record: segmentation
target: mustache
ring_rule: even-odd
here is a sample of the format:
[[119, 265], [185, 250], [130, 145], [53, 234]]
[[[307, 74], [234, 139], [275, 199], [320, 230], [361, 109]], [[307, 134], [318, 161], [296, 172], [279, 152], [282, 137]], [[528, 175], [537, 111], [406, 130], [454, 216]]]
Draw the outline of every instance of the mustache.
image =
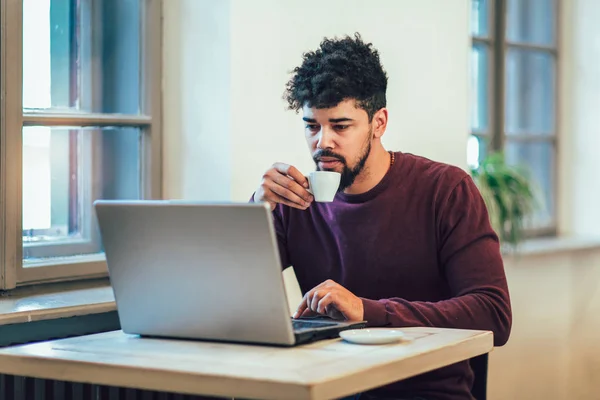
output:
[[323, 157], [335, 158], [345, 165], [346, 165], [346, 161], [344, 157], [328, 149], [318, 150], [313, 156], [313, 159], [315, 163], [319, 162]]

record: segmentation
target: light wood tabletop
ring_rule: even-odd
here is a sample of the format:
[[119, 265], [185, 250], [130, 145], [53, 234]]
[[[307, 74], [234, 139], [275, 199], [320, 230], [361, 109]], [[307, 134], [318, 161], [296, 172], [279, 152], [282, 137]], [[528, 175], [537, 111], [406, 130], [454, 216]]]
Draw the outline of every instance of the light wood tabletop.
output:
[[326, 340], [292, 348], [194, 341], [143, 338], [118, 331], [0, 349], [0, 373], [49, 379], [199, 395], [267, 399], [327, 399], [338, 398], [378, 387], [486, 353], [493, 349], [493, 337], [492, 332], [430, 328], [402, 328], [409, 340], [400, 343], [381, 345], [354, 345], [341, 339]]

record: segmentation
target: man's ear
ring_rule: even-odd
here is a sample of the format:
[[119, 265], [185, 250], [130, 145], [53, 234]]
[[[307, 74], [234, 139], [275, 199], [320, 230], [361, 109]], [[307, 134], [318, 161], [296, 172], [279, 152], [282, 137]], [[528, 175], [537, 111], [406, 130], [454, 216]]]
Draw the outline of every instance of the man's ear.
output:
[[382, 108], [376, 112], [373, 116], [372, 122], [373, 132], [373, 138], [378, 139], [382, 137], [386, 130], [388, 119], [388, 111], [386, 108]]

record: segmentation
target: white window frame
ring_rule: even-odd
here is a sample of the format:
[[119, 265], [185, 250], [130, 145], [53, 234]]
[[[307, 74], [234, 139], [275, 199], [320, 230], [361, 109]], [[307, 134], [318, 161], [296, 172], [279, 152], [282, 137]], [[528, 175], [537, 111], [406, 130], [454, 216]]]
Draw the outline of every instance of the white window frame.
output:
[[23, 0], [0, 0], [0, 91], [1, 95], [0, 104], [0, 290], [12, 289], [18, 286], [40, 283], [103, 277], [107, 276], [106, 263], [103, 254], [97, 254], [47, 259], [24, 266], [22, 240], [22, 130], [24, 126], [40, 125], [47, 126], [108, 127], [113, 126], [138, 128], [142, 131], [141, 155], [141, 196], [147, 199], [158, 199], [162, 198], [161, 137], [161, 114], [162, 100], [161, 91], [162, 59], [162, 0], [140, 0], [142, 27], [140, 49], [142, 72], [140, 89], [141, 93], [140, 115], [80, 113], [76, 112], [23, 112], [22, 101]]

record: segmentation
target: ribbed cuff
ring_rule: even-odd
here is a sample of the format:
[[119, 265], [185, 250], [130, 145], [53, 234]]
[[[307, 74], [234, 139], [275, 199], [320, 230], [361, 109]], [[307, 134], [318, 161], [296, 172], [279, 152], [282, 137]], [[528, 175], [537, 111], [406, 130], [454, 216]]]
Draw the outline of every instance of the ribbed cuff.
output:
[[364, 319], [367, 321], [367, 325], [373, 327], [379, 326], [383, 326], [387, 325], [387, 313], [386, 309], [385, 304], [379, 301], [369, 299], [361, 298], [363, 305], [364, 315]]

